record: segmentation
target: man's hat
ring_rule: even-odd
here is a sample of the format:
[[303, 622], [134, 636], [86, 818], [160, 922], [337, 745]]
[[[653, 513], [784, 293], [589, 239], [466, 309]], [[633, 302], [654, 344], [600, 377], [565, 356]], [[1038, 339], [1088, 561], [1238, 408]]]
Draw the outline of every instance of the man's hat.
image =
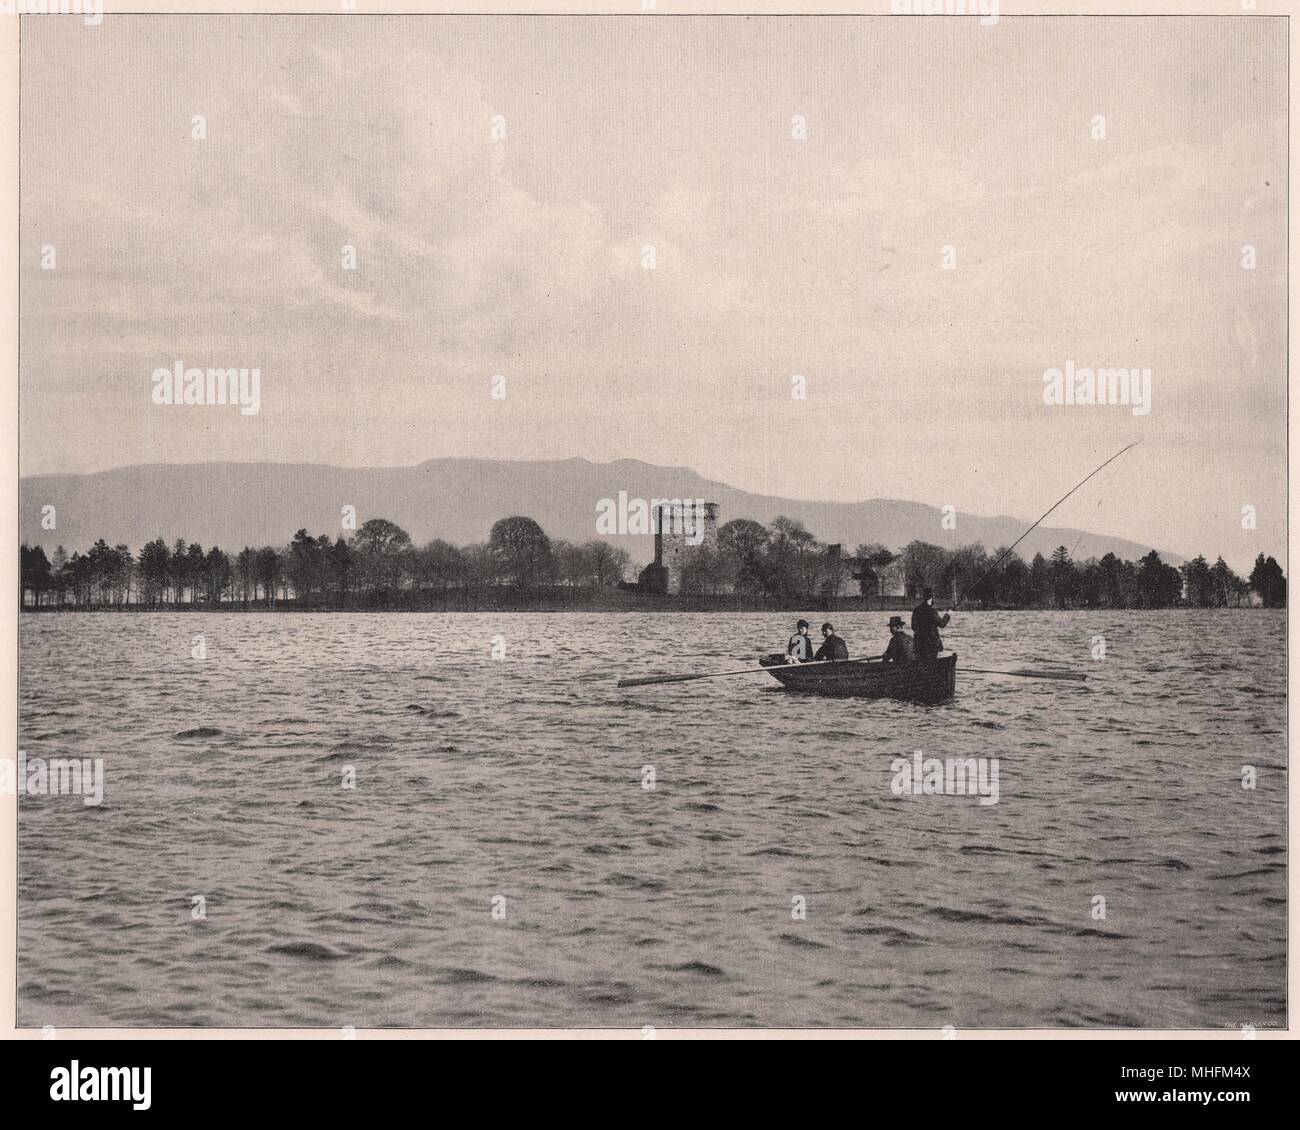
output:
[[825, 622], [822, 626], [822, 631], [834, 631], [833, 625], [829, 622]]
[[797, 620], [796, 629], [797, 629], [810, 627], [809, 622], [803, 619]]
[[902, 616], [893, 616], [889, 619], [888, 627], [892, 629], [896, 626], [900, 628], [904, 627], [904, 622]]
[[930, 587], [925, 587], [922, 594], [923, 599], [930, 599], [934, 597], [934, 590]]

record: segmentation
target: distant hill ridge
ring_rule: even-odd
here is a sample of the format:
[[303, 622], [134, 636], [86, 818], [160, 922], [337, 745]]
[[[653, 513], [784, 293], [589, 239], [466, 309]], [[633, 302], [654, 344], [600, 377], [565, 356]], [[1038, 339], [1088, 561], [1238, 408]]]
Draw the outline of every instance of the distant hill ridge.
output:
[[[853, 502], [815, 502], [760, 495], [708, 480], [685, 467], [661, 467], [628, 458], [601, 464], [579, 458], [551, 461], [439, 458], [408, 467], [346, 468], [324, 464], [246, 463], [143, 464], [94, 473], [37, 475], [20, 479], [20, 537], [28, 544], [84, 550], [98, 538], [135, 549], [158, 536], [236, 550], [246, 545], [284, 545], [303, 526], [313, 534], [341, 532], [341, 508], [354, 505], [359, 523], [371, 517], [386, 517], [406, 529], [418, 544], [436, 537], [460, 544], [484, 541], [496, 519], [514, 514], [530, 515], [552, 537], [578, 542], [596, 539], [597, 503], [626, 491], [630, 498], [700, 498], [720, 504], [719, 523], [743, 516], [767, 524], [779, 515], [801, 520], [822, 542], [843, 544], [847, 553], [863, 542], [880, 542], [895, 550], [916, 538], [946, 547], [981, 542], [988, 551], [1013, 543], [1032, 519], [959, 513], [956, 530], [943, 530], [938, 507], [891, 498]], [[1134, 561], [1153, 547], [1064, 527], [1039, 527], [1017, 549], [1026, 560], [1063, 544], [1080, 560], [1110, 552]], [[624, 547], [639, 564], [652, 559], [654, 546], [649, 536], [612, 535], [603, 539]], [[56, 530], [41, 529], [42, 506], [55, 506]], [[1160, 550], [1167, 563], [1179, 565], [1185, 558]]]

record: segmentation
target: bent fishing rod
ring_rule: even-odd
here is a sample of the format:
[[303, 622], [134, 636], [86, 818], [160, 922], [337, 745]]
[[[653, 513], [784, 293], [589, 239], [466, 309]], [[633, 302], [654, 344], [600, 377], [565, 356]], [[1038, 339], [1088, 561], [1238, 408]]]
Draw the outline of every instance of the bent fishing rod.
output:
[[[993, 573], [1024, 539], [1056, 509], [1073, 494], [1108, 465], [1118, 459], [1133, 447], [1137, 446], [1141, 441], [1134, 441], [1117, 452], [1082, 479], [1046, 511], [1010, 546], [1005, 549], [988, 569], [968, 588], [967, 592], [974, 591], [983, 580]], [[954, 612], [965, 598], [965, 592], [953, 607]]]

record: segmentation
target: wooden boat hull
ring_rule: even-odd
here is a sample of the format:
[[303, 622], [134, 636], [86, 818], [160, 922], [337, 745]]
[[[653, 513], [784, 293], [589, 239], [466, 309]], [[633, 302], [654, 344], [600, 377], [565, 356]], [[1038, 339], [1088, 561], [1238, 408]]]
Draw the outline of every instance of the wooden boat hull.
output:
[[955, 692], [957, 654], [943, 651], [937, 659], [913, 663], [885, 664], [878, 660], [855, 660], [811, 666], [785, 663], [785, 655], [773, 654], [760, 659], [760, 664], [788, 689], [822, 695], [845, 697], [883, 698], [924, 703], [938, 703], [951, 698]]

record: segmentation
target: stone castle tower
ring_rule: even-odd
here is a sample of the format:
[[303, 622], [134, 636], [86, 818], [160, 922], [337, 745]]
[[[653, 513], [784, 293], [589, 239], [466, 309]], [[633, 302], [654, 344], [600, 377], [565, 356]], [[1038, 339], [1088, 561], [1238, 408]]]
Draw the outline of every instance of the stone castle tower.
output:
[[719, 507], [717, 503], [688, 500], [667, 500], [652, 511], [652, 522], [655, 535], [655, 561], [643, 570], [639, 579], [639, 587], [649, 592], [680, 593], [682, 586], [682, 568], [691, 550], [698, 548], [717, 549], [717, 522]]

